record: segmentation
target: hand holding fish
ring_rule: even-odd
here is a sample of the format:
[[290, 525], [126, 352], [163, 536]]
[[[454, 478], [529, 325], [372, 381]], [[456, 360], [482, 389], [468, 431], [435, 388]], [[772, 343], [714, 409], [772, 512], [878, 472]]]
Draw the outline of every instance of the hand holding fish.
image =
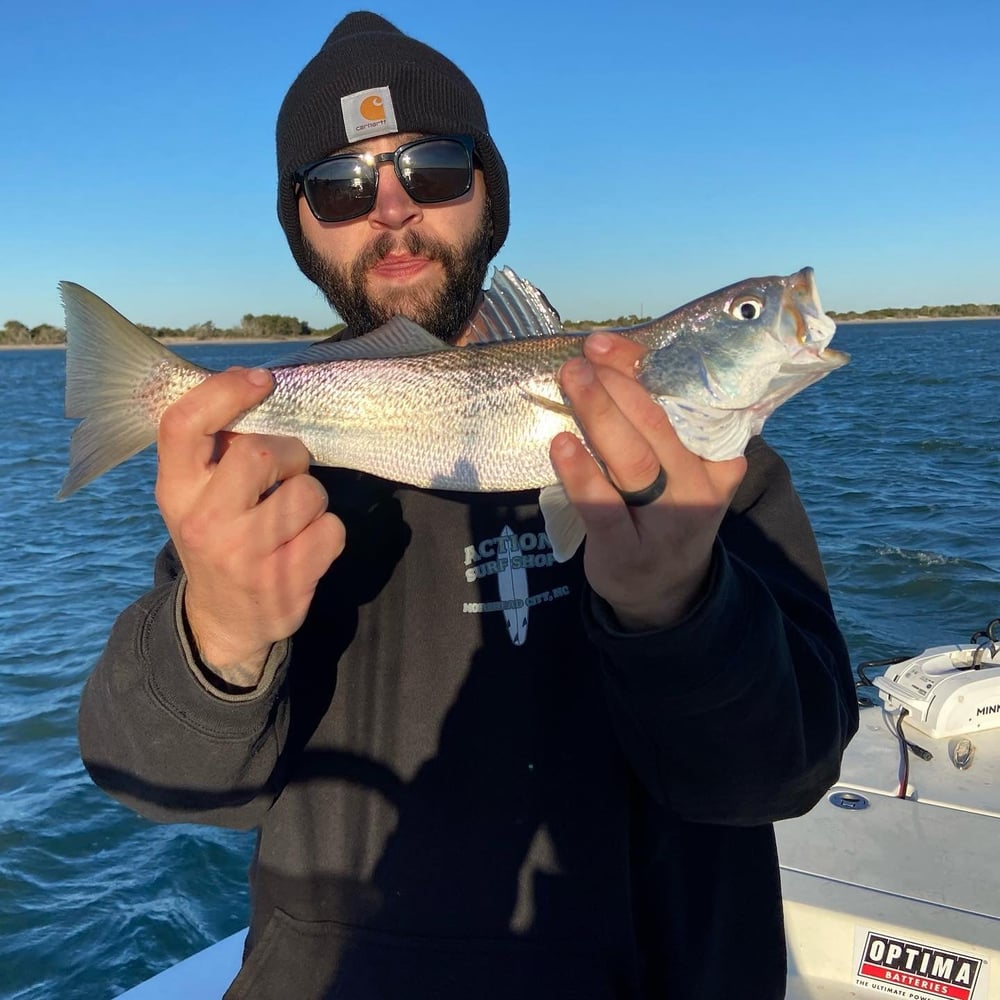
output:
[[317, 581], [344, 547], [344, 524], [328, 511], [325, 489], [308, 472], [310, 455], [296, 438], [254, 434], [238, 435], [219, 432], [246, 410], [258, 404], [272, 389], [271, 375], [258, 370], [233, 370], [216, 375], [194, 388], [164, 412], [158, 431], [159, 461], [156, 498], [186, 574], [185, 609], [189, 628], [203, 664], [225, 681], [240, 687], [252, 687], [258, 682], [271, 645], [293, 633], [306, 615]]
[[[586, 525], [585, 571], [594, 590], [610, 604], [623, 627], [628, 630], [668, 627], [683, 618], [701, 594], [709, 568], [712, 549], [718, 527], [747, 467], [743, 456], [724, 461], [707, 461], [683, 447], [665, 412], [635, 380], [635, 365], [648, 351], [622, 336], [600, 333], [587, 338], [583, 358], [567, 362], [560, 374], [560, 383], [592, 447], [602, 458], [614, 484], [574, 434], [562, 433], [552, 441], [551, 460], [566, 493]], [[645, 507], [628, 507], [613, 484], [626, 491], [641, 490], [655, 480], [662, 465], [668, 486], [662, 496]]]

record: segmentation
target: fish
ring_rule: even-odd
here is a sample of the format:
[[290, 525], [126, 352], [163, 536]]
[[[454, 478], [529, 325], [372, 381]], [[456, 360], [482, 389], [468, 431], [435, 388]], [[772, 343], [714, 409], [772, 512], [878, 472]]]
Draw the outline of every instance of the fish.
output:
[[[539, 290], [507, 267], [496, 270], [456, 348], [402, 316], [360, 337], [322, 342], [267, 365], [275, 380], [271, 395], [226, 428], [235, 432], [292, 436], [304, 443], [314, 465], [349, 468], [413, 487], [451, 491], [504, 492], [539, 488], [539, 503], [556, 560], [567, 561], [584, 540], [583, 524], [552, 471], [548, 450], [551, 439], [562, 430], [584, 436], [557, 382], [560, 366], [581, 354], [587, 331], [565, 331], [558, 313]], [[812, 267], [789, 275], [746, 279], [705, 295], [657, 319], [626, 328], [609, 328], [649, 349], [636, 366], [636, 378], [663, 408], [685, 446], [704, 458], [719, 461], [738, 456], [780, 403], [849, 361], [848, 355], [829, 347], [836, 325], [822, 310]], [[66, 316], [66, 417], [79, 420], [70, 439], [69, 467], [57, 498], [63, 499], [155, 442], [159, 420], [168, 406], [213, 374], [149, 337], [97, 295], [66, 280], [59, 285]]]

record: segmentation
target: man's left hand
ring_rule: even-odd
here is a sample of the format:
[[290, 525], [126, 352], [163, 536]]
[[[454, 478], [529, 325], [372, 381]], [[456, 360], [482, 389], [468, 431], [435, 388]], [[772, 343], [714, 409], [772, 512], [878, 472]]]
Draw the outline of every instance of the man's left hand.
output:
[[[714, 541], [722, 519], [746, 471], [745, 457], [715, 463], [701, 458], [683, 447], [663, 410], [635, 380], [635, 365], [648, 350], [622, 336], [596, 332], [585, 340], [584, 357], [565, 363], [559, 381], [591, 448], [605, 464], [608, 475], [573, 433], [561, 433], [553, 439], [549, 454], [556, 473], [586, 526], [585, 572], [594, 591], [610, 604], [624, 630], [634, 631], [668, 627], [680, 621], [701, 597], [709, 572]], [[666, 474], [666, 489], [658, 499], [642, 507], [628, 507], [618, 491], [642, 491], [656, 480], [662, 466]]]

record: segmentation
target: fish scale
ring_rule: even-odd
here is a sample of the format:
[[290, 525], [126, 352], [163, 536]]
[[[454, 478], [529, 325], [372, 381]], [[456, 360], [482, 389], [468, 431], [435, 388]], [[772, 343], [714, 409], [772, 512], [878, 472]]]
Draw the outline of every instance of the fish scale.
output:
[[582, 334], [472, 346], [435, 355], [358, 361], [320, 362], [314, 365], [274, 369], [275, 390], [267, 400], [230, 427], [239, 432], [282, 434], [301, 439], [318, 465], [353, 468], [419, 487], [467, 491], [506, 491], [546, 486], [554, 480], [548, 453], [549, 442], [559, 431], [579, 430], [571, 415], [539, 405], [539, 397], [562, 403], [555, 375], [565, 361], [582, 353]]

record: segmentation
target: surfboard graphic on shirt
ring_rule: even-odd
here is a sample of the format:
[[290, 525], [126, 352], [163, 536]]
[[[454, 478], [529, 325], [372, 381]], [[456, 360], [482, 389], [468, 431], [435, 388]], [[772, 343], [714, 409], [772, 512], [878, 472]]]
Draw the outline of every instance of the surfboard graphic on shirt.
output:
[[509, 526], [505, 526], [500, 534], [503, 541], [501, 549], [507, 556], [504, 567], [497, 575], [499, 598], [502, 603], [505, 622], [512, 642], [518, 646], [525, 642], [528, 623], [528, 605], [527, 601], [529, 594], [527, 573], [523, 565], [522, 554], [518, 544], [517, 537]]

